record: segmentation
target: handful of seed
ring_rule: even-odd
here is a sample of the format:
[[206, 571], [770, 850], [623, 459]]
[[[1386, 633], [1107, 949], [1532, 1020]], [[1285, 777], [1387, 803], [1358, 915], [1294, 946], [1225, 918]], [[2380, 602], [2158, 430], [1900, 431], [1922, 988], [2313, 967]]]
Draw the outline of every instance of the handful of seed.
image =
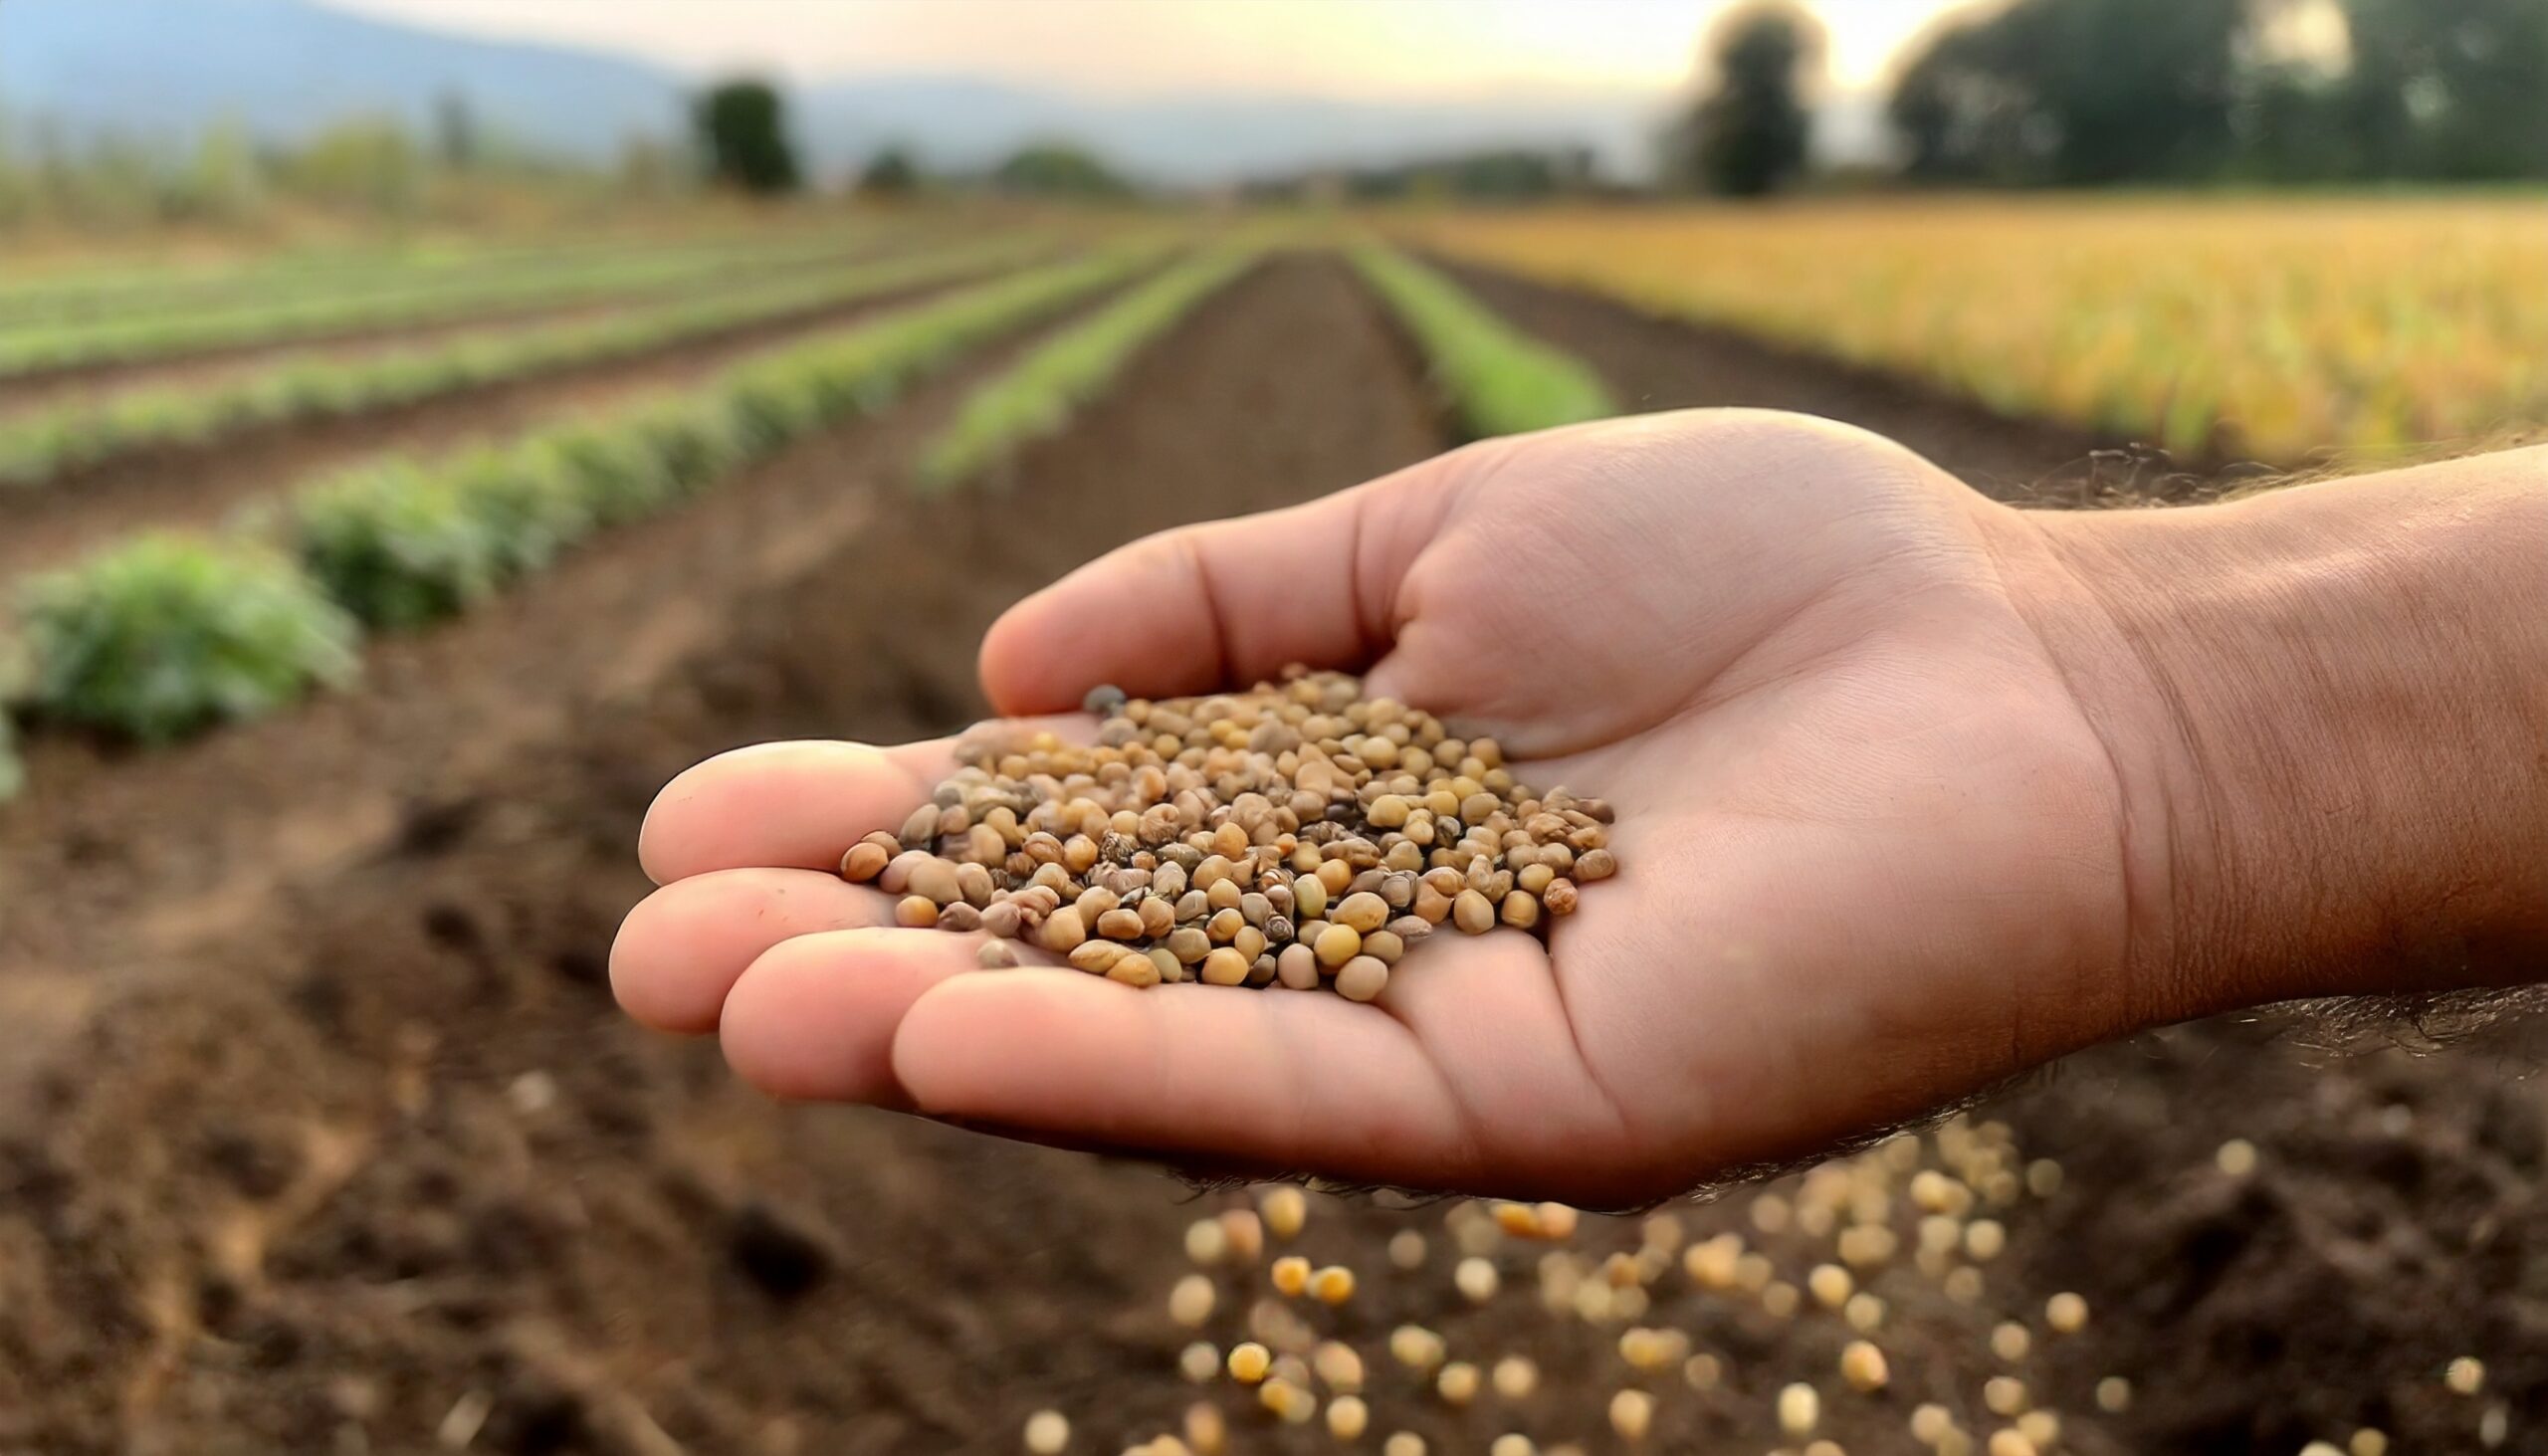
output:
[[904, 926], [990, 932], [984, 965], [1015, 964], [1006, 939], [1027, 938], [1083, 970], [1140, 987], [1198, 978], [1209, 984], [1333, 989], [1358, 1002], [1378, 997], [1406, 950], [1445, 924], [1472, 936], [1502, 925], [1529, 931], [1577, 909], [1578, 885], [1613, 875], [1607, 803], [1517, 784], [1492, 738], [1458, 739], [1431, 716], [1389, 700], [1364, 700], [1358, 678], [1295, 668], [1247, 693], [1149, 702], [1100, 687], [1084, 705], [1103, 720], [1094, 745], [1071, 745], [1052, 732], [989, 728], [958, 744], [959, 766], [896, 834], [871, 833], [843, 857], [841, 875], [900, 897], [896, 919]]

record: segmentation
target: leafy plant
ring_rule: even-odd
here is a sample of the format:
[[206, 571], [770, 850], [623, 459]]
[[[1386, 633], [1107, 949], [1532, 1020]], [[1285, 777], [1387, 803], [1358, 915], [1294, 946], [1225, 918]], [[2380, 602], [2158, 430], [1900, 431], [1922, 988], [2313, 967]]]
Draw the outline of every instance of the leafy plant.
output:
[[1610, 416], [1618, 411], [1598, 377], [1577, 358], [1524, 336], [1442, 274], [1384, 246], [1356, 248], [1352, 258], [1362, 275], [1414, 338], [1437, 384], [1473, 436], [1486, 437], [1527, 432]]
[[508, 579], [542, 569], [564, 549], [586, 535], [599, 523], [596, 513], [583, 497], [562, 455], [542, 441], [536, 439], [509, 448], [481, 450], [449, 464], [441, 473], [452, 495], [492, 544], [497, 576]]
[[14, 725], [6, 711], [0, 711], [0, 803], [13, 797], [24, 787], [24, 767], [16, 752]]
[[21, 625], [33, 664], [28, 706], [45, 719], [157, 743], [213, 724], [264, 715], [318, 687], [347, 681], [357, 670], [358, 624], [285, 558], [253, 543], [150, 534], [29, 583], [22, 601]]
[[368, 468], [304, 494], [293, 506], [289, 528], [294, 553], [321, 591], [371, 628], [408, 629], [459, 612], [496, 589], [505, 564], [496, 532], [448, 477], [432, 476], [403, 461]]

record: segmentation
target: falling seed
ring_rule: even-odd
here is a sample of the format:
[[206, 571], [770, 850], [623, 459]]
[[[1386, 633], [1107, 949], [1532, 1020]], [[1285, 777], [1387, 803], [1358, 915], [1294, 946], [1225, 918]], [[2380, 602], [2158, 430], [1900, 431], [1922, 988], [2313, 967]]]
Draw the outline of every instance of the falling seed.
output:
[[1854, 1289], [1854, 1282], [1848, 1271], [1838, 1266], [1826, 1263], [1815, 1266], [1808, 1274], [1806, 1287], [1817, 1303], [1827, 1309], [1837, 1309], [1847, 1302]]
[[1459, 1292], [1472, 1303], [1483, 1304], [1492, 1299], [1500, 1289], [1500, 1276], [1493, 1262], [1481, 1257], [1469, 1257], [1460, 1261], [1454, 1272], [1454, 1283]]
[[1882, 1351], [1867, 1341], [1854, 1341], [1844, 1348], [1840, 1357], [1839, 1370], [1845, 1382], [1858, 1391], [1869, 1392], [1881, 1389], [1887, 1384], [1889, 1377], [1888, 1363]]
[[2486, 1373], [2482, 1362], [2475, 1357], [2463, 1355], [2450, 1360], [2444, 1371], [2444, 1384], [2451, 1392], [2465, 1396], [2476, 1395], [2483, 1387]]
[[1707, 1353], [1699, 1353], [1691, 1356], [1683, 1365], [1684, 1380], [1693, 1389], [1703, 1391], [1714, 1390], [1723, 1380], [1723, 1365], [1718, 1356]]
[[1991, 1331], [1989, 1342], [1993, 1353], [2004, 1362], [2015, 1363], [2024, 1359], [2031, 1348], [2031, 1335], [2024, 1326], [2016, 1322], [2002, 1322]]
[[1263, 1253], [1265, 1234], [1262, 1220], [1256, 1212], [1244, 1208], [1223, 1211], [1218, 1217], [1228, 1258], [1241, 1264], [1252, 1263]]
[[1784, 1232], [1792, 1221], [1792, 1207], [1786, 1198], [1774, 1193], [1763, 1193], [1754, 1199], [1749, 1212], [1750, 1221], [1760, 1233], [1773, 1235]]
[[1066, 1450], [1071, 1435], [1068, 1419], [1058, 1411], [1046, 1409], [1031, 1413], [1024, 1425], [1023, 1440], [1026, 1450], [1037, 1456], [1057, 1456]]
[[1391, 1266], [1403, 1272], [1412, 1272], [1421, 1268], [1426, 1261], [1428, 1251], [1426, 1238], [1415, 1229], [1402, 1229], [1393, 1234], [1387, 1243], [1387, 1256]]
[[1959, 1266], [1949, 1272], [1943, 1283], [1944, 1291], [1950, 1299], [1962, 1304], [1971, 1305], [1978, 1303], [1984, 1294], [1984, 1282], [1980, 1270], [1971, 1266]]
[[2222, 1144], [2216, 1152], [2215, 1160], [2220, 1172], [2234, 1178], [2248, 1176], [2254, 1169], [2259, 1158], [2254, 1144], [2243, 1139], [2231, 1139]]
[[2054, 1411], [2038, 1408], [2025, 1411], [2017, 1417], [2016, 1424], [2017, 1430], [2037, 1449], [2049, 1448], [2059, 1439], [2060, 1419]]
[[1520, 1433], [1506, 1433], [1495, 1438], [1488, 1448], [1490, 1456], [1536, 1456], [1536, 1447], [1529, 1437]]
[[2064, 1335], [2076, 1334], [2086, 1325], [2088, 1317], [2088, 1308], [2085, 1299], [2071, 1291], [2053, 1294], [2046, 1302], [2045, 1315], [2047, 1325], [2053, 1332]]
[[1188, 1406], [1183, 1418], [1184, 1439], [1197, 1456], [1222, 1456], [1228, 1445], [1226, 1420], [1217, 1406], [1207, 1402], [1196, 1402]]
[[1188, 1382], [1198, 1384], [1207, 1383], [1219, 1373], [1222, 1367], [1220, 1352], [1209, 1341], [1196, 1341], [1185, 1346], [1179, 1355], [1179, 1372]]
[[1189, 1329], [1198, 1329], [1208, 1321], [1216, 1302], [1216, 1290], [1210, 1279], [1202, 1274], [1189, 1274], [1179, 1279], [1172, 1289], [1168, 1300], [1168, 1310], [1172, 1322]]
[[1609, 1403], [1608, 1414], [1611, 1426], [1623, 1441], [1633, 1444], [1642, 1441], [1650, 1428], [1654, 1409], [1654, 1398], [1643, 1390], [1623, 1389], [1614, 1393]]
[[2345, 1456], [2345, 1452], [2333, 1443], [2323, 1440], [2312, 1440], [2301, 1446], [2299, 1456]]
[[1871, 1293], [1861, 1292], [1851, 1296], [1842, 1309], [1843, 1321], [1859, 1334], [1871, 1334], [1882, 1326], [1887, 1312], [1885, 1301]]
[[1803, 1382], [1795, 1382], [1784, 1386], [1777, 1398], [1777, 1416], [1781, 1429], [1790, 1436], [1801, 1438], [1810, 1434], [1818, 1423], [1820, 1412], [1819, 1394], [1812, 1385]]
[[1491, 1370], [1491, 1383], [1498, 1394], [1507, 1400], [1520, 1400], [1529, 1397], [1537, 1387], [1539, 1374], [1537, 1365], [1526, 1357], [1512, 1354], [1498, 1360]]
[[2500, 1446], [2508, 1434], [2509, 1417], [2507, 1408], [2499, 1402], [2488, 1407], [2480, 1418], [2478, 1429], [2478, 1439], [2481, 1446], [2490, 1450]]
[[2037, 1447], [2020, 1431], [2013, 1427], [2005, 1427], [1994, 1432], [1989, 1439], [1986, 1450], [1989, 1456], [2038, 1456]]
[[1288, 1424], [1304, 1424], [1315, 1417], [1320, 1403], [1313, 1394], [1295, 1382], [1274, 1376], [1258, 1386], [1258, 1398], [1260, 1405]]
[[2049, 1158], [2039, 1158], [2026, 1163], [2024, 1180], [2027, 1191], [2039, 1199], [2049, 1198], [2058, 1192], [2062, 1184], [2063, 1170], [2058, 1162]]
[[1193, 1263], [1207, 1267], [1221, 1262], [1230, 1250], [1227, 1232], [1217, 1217], [1195, 1220], [1186, 1228], [1183, 1241], [1186, 1256]]
[[1342, 1441], [1356, 1441], [1365, 1433], [1369, 1419], [1368, 1405], [1360, 1398], [1351, 1394], [1338, 1396], [1329, 1403], [1327, 1410], [1327, 1422], [1331, 1435]]
[[1362, 1356], [1349, 1345], [1333, 1340], [1321, 1343], [1312, 1352], [1312, 1366], [1320, 1381], [1334, 1393], [1345, 1394], [1361, 1393], [1366, 1373]]
[[1331, 1306], [1339, 1306], [1350, 1300], [1355, 1293], [1357, 1282], [1353, 1270], [1340, 1266], [1327, 1266], [1316, 1271], [1309, 1279], [1309, 1289], [1313, 1296], [1321, 1302]]
[[1985, 1218], [1975, 1220], [1966, 1227], [1964, 1233], [1965, 1250], [1968, 1256], [1978, 1262], [1989, 1262], [1997, 1257], [2006, 1249], [2006, 1227], [1997, 1220]]
[[2020, 1413], [2027, 1407], [2028, 1399], [2026, 1388], [2022, 1381], [2015, 1377], [2002, 1375], [1989, 1378], [1984, 1384], [1984, 1403], [1993, 1413], [2005, 1417], [2013, 1417]]
[[1232, 1348], [1227, 1356], [1226, 1367], [1229, 1374], [1243, 1384], [1255, 1384], [1265, 1378], [1271, 1365], [1271, 1354], [1263, 1345], [1251, 1341], [1242, 1343]]
[[1305, 1256], [1292, 1255], [1277, 1258], [1269, 1268], [1269, 1281], [1276, 1291], [1289, 1298], [1297, 1298], [1309, 1290], [1312, 1279], [1312, 1266]]
[[1909, 1419], [1908, 1428], [1914, 1439], [1925, 1445], [1935, 1446], [1954, 1425], [1953, 1417], [1945, 1406], [1932, 1402], [1924, 1402], [1915, 1407]]
[[2348, 1456], [2387, 1456], [2390, 1448], [2390, 1439], [2384, 1431], [2373, 1427], [2362, 1427], [2353, 1433], [2347, 1445]]
[[1427, 1447], [1421, 1436], [1408, 1431], [1397, 1431], [1388, 1436], [1382, 1446], [1382, 1456], [1427, 1456]]
[[1472, 1401], [1480, 1385], [1479, 1372], [1474, 1364], [1466, 1361], [1453, 1361], [1443, 1365], [1436, 1376], [1435, 1385], [1437, 1393], [1448, 1403], [1464, 1406]]
[[2094, 1398], [2100, 1410], [2110, 1414], [2119, 1414], [2129, 1410], [2133, 1393], [2131, 1382], [2125, 1377], [2109, 1375], [2100, 1379], [2095, 1387]]
[[1306, 1195], [1299, 1188], [1285, 1185], [1268, 1189], [1261, 1198], [1259, 1206], [1265, 1228], [1275, 1239], [1287, 1241], [1300, 1233], [1306, 1221], [1308, 1206]]
[[1793, 1317], [1802, 1305], [1802, 1294], [1795, 1285], [1780, 1280], [1761, 1290], [1760, 1298], [1763, 1310], [1775, 1318], [1786, 1319]]
[[1418, 1326], [1402, 1325], [1392, 1330], [1388, 1343], [1389, 1354], [1401, 1365], [1419, 1371], [1431, 1370], [1443, 1364], [1446, 1345], [1438, 1334]]

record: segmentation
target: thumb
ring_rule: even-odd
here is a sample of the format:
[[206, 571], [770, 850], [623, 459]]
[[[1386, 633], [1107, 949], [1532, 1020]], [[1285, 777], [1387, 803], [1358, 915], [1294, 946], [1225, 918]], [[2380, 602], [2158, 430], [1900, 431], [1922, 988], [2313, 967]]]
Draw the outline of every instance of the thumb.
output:
[[1163, 531], [1116, 549], [1012, 607], [986, 634], [978, 665], [986, 697], [1002, 715], [1025, 715], [1076, 709], [1090, 688], [1111, 683], [1137, 696], [1161, 697], [1202, 693], [1270, 678], [1288, 663], [1361, 671], [1387, 653], [1397, 628], [1396, 589], [1413, 560], [1436, 533], [1481, 459], [1472, 449], [1429, 460], [1365, 485], [1291, 509]]

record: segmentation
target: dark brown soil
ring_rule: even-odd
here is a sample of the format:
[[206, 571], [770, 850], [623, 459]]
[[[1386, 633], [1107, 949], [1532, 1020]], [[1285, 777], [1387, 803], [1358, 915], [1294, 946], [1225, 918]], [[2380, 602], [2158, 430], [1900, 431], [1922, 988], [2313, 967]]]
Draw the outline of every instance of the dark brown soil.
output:
[[882, 310], [955, 285], [911, 290], [737, 326], [630, 357], [322, 421], [254, 428], [206, 445], [154, 450], [124, 457], [33, 489], [0, 489], [0, 581], [54, 564], [136, 529], [209, 524], [224, 520], [242, 504], [308, 481], [328, 469], [388, 451], [438, 453], [648, 393], [698, 382], [752, 352], [861, 319]]
[[[383, 648], [364, 690], [153, 759], [112, 764], [63, 744], [40, 745], [33, 796], [0, 824], [0, 986], [19, 1086], [0, 1118], [0, 1450], [165, 1452], [925, 1453], [1013, 1450], [1025, 1414], [1051, 1404], [1073, 1415], [1076, 1452], [1110, 1452], [1164, 1429], [1196, 1393], [1168, 1373], [1184, 1336], [1164, 1315], [1185, 1222], [1212, 1207], [1156, 1171], [856, 1111], [776, 1108], [735, 1086], [712, 1049], [636, 1032], [609, 1005], [603, 954], [618, 915], [645, 890], [629, 849], [651, 791], [682, 764], [734, 743], [806, 732], [890, 739], [946, 729], [975, 712], [971, 644], [1005, 603], [1104, 547], [1162, 524], [1285, 503], [1381, 472], [1440, 444], [1395, 339], [1333, 264], [1289, 260], [1234, 288], [1142, 360], [1113, 400], [1025, 459], [1003, 488], [921, 505], [893, 491], [903, 463], [962, 380], [797, 451], [688, 512], [615, 537], [476, 619]], [[2535, 1447], [2548, 1394], [2548, 1250], [2535, 1189], [2548, 1133], [2517, 1042], [2420, 1060], [2390, 1053], [2329, 1064], [2226, 1023], [2080, 1057], [1997, 1105], [2027, 1155], [2062, 1159], [2064, 1188], [2017, 1208], [1982, 1305], [1958, 1306], [1904, 1267], [1880, 1277], [1895, 1383], [1877, 1397], [1835, 1394], [1836, 1321], [1781, 1321], [1683, 1292], [1660, 1296], [1650, 1321], [1687, 1327], [1731, 1365], [1728, 1388], [1704, 1399], [1663, 1378], [1653, 1450], [1769, 1449], [1778, 1386], [1812, 1378], [1849, 1451], [1904, 1450], [1911, 1404], [1946, 1399], [1976, 1428], [1989, 1323], [2075, 1288], [2095, 1311], [2088, 1331], [2033, 1355], [2026, 1377], [2064, 1415], [2065, 1451], [2286, 1452], [2374, 1420], [2411, 1452], [2469, 1450], [2490, 1402], [2510, 1411], [2510, 1450]], [[1545, 1317], [1528, 1291], [1536, 1248], [1499, 1251], [1508, 1293], [1474, 1313], [1449, 1292], [1441, 1212], [1320, 1200], [1306, 1247], [1359, 1265], [1365, 1292], [1325, 1322], [1373, 1363], [1374, 1434], [1407, 1425], [1462, 1453], [1511, 1428], [1614, 1452], [1601, 1410], [1624, 1377], [1608, 1329]], [[1405, 1317], [1444, 1329], [1464, 1358], [1527, 1351], [1543, 1365], [1537, 1397], [1451, 1412], [1383, 1362], [1380, 1343]], [[1224, 1385], [1240, 1451], [1335, 1450], [1322, 1428], [1276, 1429]], [[1434, 1235], [1422, 1278], [1388, 1276], [1380, 1240], [1409, 1225]], [[2441, 1362], [2468, 1352], [2489, 1361], [2485, 1396], [2443, 1395]], [[2104, 1373], [2132, 1375], [2140, 1397], [2127, 1417], [2097, 1416], [2086, 1391]], [[2260, 1170], [2235, 1181], [2211, 1161], [2226, 1137], [2256, 1141]], [[1628, 1247], [1634, 1226], [1589, 1219], [1580, 1246]], [[1768, 1241], [1790, 1280], [1816, 1256], [1795, 1235]], [[1695, 1233], [1742, 1225], [1734, 1202], [1688, 1212]], [[1234, 1339], [1241, 1284], [1227, 1277], [1213, 1339]]]

